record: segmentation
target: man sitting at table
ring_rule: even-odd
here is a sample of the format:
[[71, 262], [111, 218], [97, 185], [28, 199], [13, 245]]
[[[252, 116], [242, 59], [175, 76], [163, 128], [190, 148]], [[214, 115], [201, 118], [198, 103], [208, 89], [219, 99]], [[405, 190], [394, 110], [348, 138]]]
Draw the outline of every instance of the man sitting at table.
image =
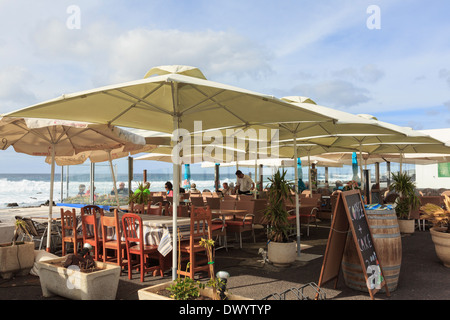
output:
[[[128, 196], [128, 188], [125, 188], [125, 184], [124, 182], [120, 182], [119, 187], [117, 190], [118, 195], [121, 195]], [[111, 192], [111, 195], [115, 195], [114, 188]]]
[[237, 190], [239, 194], [251, 194], [251, 190], [253, 189], [255, 185], [251, 178], [247, 175], [245, 175], [239, 170], [236, 171], [237, 180], [235, 190]]

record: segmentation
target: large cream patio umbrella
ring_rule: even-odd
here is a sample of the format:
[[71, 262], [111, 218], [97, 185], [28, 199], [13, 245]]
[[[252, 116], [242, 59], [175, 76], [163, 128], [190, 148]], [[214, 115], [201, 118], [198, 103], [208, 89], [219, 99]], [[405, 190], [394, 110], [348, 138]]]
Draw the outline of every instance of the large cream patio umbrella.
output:
[[[81, 122], [47, 119], [4, 117], [0, 119], [0, 138], [5, 141], [4, 150], [11, 145], [18, 152], [36, 156], [48, 156], [52, 158], [51, 165], [50, 196], [49, 202], [48, 231], [50, 233], [52, 221], [54, 173], [55, 169], [55, 158], [62, 156], [71, 156], [77, 153], [88, 151], [106, 149], [116, 149], [126, 144], [145, 145], [145, 138], [127, 132], [119, 128], [106, 125]], [[50, 237], [47, 237], [47, 251], [50, 251]]]
[[[150, 70], [144, 79], [63, 95], [57, 98], [9, 113], [10, 116], [49, 117], [60, 119], [80, 120], [169, 133], [174, 133], [175, 139], [180, 133], [180, 128], [192, 132], [196, 129], [194, 121], [201, 121], [203, 130], [233, 126], [241, 126], [275, 122], [296, 121], [333, 121], [331, 117], [312, 111], [303, 104], [293, 105], [271, 96], [207, 80], [197, 68], [182, 66], [162, 66]], [[173, 230], [177, 230], [178, 188], [174, 187]], [[173, 166], [174, 185], [178, 187], [180, 178], [178, 174], [178, 160]], [[173, 267], [172, 278], [176, 279], [177, 255], [173, 253]], [[173, 251], [177, 252], [176, 231], [173, 235]]]

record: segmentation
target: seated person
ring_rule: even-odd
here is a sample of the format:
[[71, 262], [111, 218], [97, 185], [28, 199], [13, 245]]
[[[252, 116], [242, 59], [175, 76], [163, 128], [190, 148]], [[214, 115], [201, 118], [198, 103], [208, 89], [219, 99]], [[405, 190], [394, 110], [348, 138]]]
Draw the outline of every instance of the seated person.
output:
[[[119, 187], [117, 190], [118, 194], [118, 195], [122, 195], [127, 196], [128, 194], [128, 188], [125, 188], [125, 184], [124, 182], [120, 182]], [[111, 195], [115, 195], [114, 189], [111, 191]]]
[[219, 191], [223, 194], [221, 195], [231, 195], [231, 191], [232, 191], [230, 187], [229, 187], [227, 182], [222, 183], [223, 189]]
[[80, 184], [79, 187], [78, 197], [79, 196], [84, 196], [85, 194], [85, 190], [86, 186], [84, 184]]
[[167, 196], [172, 197], [173, 197], [173, 186], [171, 182], [169, 181], [168, 180], [165, 184], [166, 194]]
[[196, 184], [194, 182], [193, 184], [192, 182], [191, 187], [189, 191], [190, 194], [200, 194], [201, 192], [196, 188]]

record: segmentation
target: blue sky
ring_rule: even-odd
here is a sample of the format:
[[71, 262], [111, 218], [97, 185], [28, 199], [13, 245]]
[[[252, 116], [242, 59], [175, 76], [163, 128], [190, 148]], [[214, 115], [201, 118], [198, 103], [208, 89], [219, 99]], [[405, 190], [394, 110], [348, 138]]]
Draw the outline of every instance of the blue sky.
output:
[[[353, 113], [369, 113], [381, 120], [416, 129], [449, 128], [450, 90], [450, 21], [448, 17], [450, 2], [437, 0], [429, 2], [411, 0], [367, 1], [336, 0], [312, 1], [295, 0], [265, 1], [230, 0], [224, 1], [153, 0], [129, 1], [0, 0], [0, 113], [4, 113], [68, 93], [141, 78], [153, 66], [172, 64], [189, 65], [199, 67], [208, 79], [279, 97], [294, 95], [308, 96], [319, 104]], [[42, 158], [17, 154], [10, 148], [0, 154], [1, 172], [49, 172], [49, 167]], [[374, 12], [366, 12], [371, 4], [380, 9], [379, 29], [369, 29], [367, 23]], [[73, 15], [66, 10], [73, 4], [79, 9], [79, 28], [71, 29], [66, 25]]]

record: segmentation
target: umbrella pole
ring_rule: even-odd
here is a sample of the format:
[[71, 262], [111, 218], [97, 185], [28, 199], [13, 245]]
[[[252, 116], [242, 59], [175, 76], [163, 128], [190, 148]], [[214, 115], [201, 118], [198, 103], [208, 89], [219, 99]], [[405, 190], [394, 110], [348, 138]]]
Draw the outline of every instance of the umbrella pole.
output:
[[108, 157], [110, 168], [111, 173], [113, 181], [113, 188], [117, 205], [117, 210], [121, 211], [120, 210], [120, 205], [116, 183], [115, 175], [113, 167], [111, 154], [111, 150], [108, 150]]
[[299, 204], [298, 185], [298, 172], [296, 162], [298, 157], [296, 136], [294, 134], [294, 154], [295, 180], [294, 188], [295, 194], [295, 200], [296, 208], [295, 206], [296, 214], [296, 219], [297, 239], [297, 257], [300, 257], [301, 251], [300, 227], [300, 221], [299, 210], [300, 202]]
[[311, 170], [310, 155], [310, 151], [308, 151], [308, 164], [309, 180], [309, 185], [310, 193], [309, 197], [313, 198], [312, 197], [312, 183]]
[[[180, 162], [178, 149], [175, 155], [173, 166], [173, 197], [172, 210], [173, 208], [172, 217], [172, 229], [173, 235], [172, 248], [172, 280], [175, 281], [177, 277], [177, 265], [178, 267], [177, 258], [178, 251], [177, 238], [177, 222], [178, 200], [179, 189], [180, 185], [179, 180], [179, 160]], [[178, 115], [175, 114], [173, 118], [173, 127], [174, 131], [173, 134], [177, 134], [176, 139], [172, 136], [172, 140], [178, 144], [179, 140], [178, 132], [179, 126], [179, 120]], [[178, 105], [178, 92], [176, 83], [172, 83], [172, 89], [174, 110]]]
[[51, 247], [51, 240], [52, 220], [53, 200], [54, 175], [55, 169], [55, 147], [54, 143], [51, 147], [51, 155], [52, 159], [51, 166], [51, 174], [50, 189], [49, 210], [48, 220], [47, 233], [47, 240], [46, 251], [50, 253]]
[[364, 188], [363, 185], [364, 187], [363, 180], [364, 180], [363, 175], [363, 170], [362, 166], [363, 164], [362, 159], [363, 161], [362, 154], [362, 146], [360, 142], [359, 146], [360, 160], [360, 171], [361, 179], [360, 177], [361, 185], [361, 190], [365, 189]]

